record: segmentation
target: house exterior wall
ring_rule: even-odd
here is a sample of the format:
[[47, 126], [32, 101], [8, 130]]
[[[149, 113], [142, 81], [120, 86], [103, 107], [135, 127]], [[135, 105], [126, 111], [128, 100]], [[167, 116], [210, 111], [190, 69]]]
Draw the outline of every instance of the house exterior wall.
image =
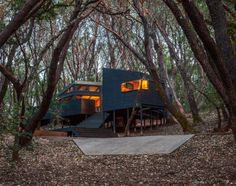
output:
[[105, 111], [117, 110], [121, 109], [130, 108], [137, 104], [138, 105], [144, 104], [149, 105], [160, 107], [164, 106], [163, 105], [159, 96], [155, 90], [155, 86], [153, 82], [149, 80], [149, 90], [143, 90], [137, 91], [125, 92], [121, 92], [121, 83], [134, 80], [143, 79], [148, 79], [147, 75], [139, 72], [127, 71], [126, 70], [108, 69], [104, 68], [103, 70], [102, 91], [102, 110]]

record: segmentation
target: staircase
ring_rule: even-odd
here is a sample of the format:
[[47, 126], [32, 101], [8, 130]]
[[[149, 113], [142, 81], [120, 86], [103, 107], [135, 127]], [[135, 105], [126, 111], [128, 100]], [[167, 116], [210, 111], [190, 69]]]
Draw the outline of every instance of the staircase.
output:
[[113, 132], [111, 128], [110, 129], [100, 128], [77, 128], [76, 130], [78, 133], [80, 138], [81, 137], [88, 137], [103, 138], [118, 137], [118, 135], [114, 133]]
[[77, 137], [95, 137], [99, 138], [114, 137], [118, 137], [118, 135], [113, 133], [112, 129], [108, 129], [102, 128], [101, 127], [107, 118], [108, 118], [109, 114], [107, 113], [98, 112], [85, 119], [85, 120], [78, 124], [79, 125], [64, 128], [58, 129], [54, 129], [54, 131], [59, 131], [68, 132], [66, 133], [70, 136]]
[[108, 118], [109, 114], [107, 113], [98, 112], [94, 114], [87, 118], [77, 125], [76, 126], [76, 127], [81, 128], [90, 128], [95, 129], [100, 128], [107, 118]]

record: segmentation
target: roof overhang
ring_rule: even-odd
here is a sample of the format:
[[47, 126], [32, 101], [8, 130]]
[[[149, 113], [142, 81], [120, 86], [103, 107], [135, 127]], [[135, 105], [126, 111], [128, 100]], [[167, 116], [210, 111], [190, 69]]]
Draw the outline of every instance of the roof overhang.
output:
[[77, 81], [73, 84], [82, 85], [90, 85], [101, 86], [102, 84], [102, 82], [98, 82], [84, 81]]

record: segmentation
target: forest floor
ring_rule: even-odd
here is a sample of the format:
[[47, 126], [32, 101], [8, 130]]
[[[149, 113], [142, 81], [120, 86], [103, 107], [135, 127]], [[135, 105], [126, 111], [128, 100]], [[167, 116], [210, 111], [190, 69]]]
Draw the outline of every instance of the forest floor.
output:
[[[119, 155], [87, 156], [82, 153], [73, 142], [71, 138], [67, 138], [63, 137], [59, 138], [35, 138], [33, 145], [31, 149], [21, 151], [21, 161], [15, 163], [10, 161], [10, 151], [7, 147], [14, 140], [9, 136], [5, 136], [0, 150], [0, 186], [21, 185], [87, 185], [174, 185], [236, 185], [236, 144], [233, 140], [233, 136], [229, 133], [221, 134], [214, 134], [210, 133], [216, 125], [216, 120], [211, 118], [204, 124], [200, 124], [195, 127], [200, 133], [196, 135], [178, 149], [172, 153], [167, 155]], [[171, 125], [166, 127], [161, 127], [156, 129], [156, 134], [176, 134], [180, 133], [178, 125]], [[155, 134], [154, 130], [145, 134]]]

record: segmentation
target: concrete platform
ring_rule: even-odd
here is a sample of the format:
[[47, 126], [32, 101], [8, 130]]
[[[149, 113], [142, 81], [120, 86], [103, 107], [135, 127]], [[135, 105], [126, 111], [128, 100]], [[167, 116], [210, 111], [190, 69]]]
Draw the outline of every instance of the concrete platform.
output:
[[114, 155], [123, 154], [127, 155], [148, 154], [168, 154], [174, 151], [192, 137], [194, 135], [169, 135], [165, 136], [153, 136], [131, 137], [109, 138], [82, 138], [82, 137], [74, 139], [74, 141], [77, 145], [83, 152], [84, 154], [89, 155]]

